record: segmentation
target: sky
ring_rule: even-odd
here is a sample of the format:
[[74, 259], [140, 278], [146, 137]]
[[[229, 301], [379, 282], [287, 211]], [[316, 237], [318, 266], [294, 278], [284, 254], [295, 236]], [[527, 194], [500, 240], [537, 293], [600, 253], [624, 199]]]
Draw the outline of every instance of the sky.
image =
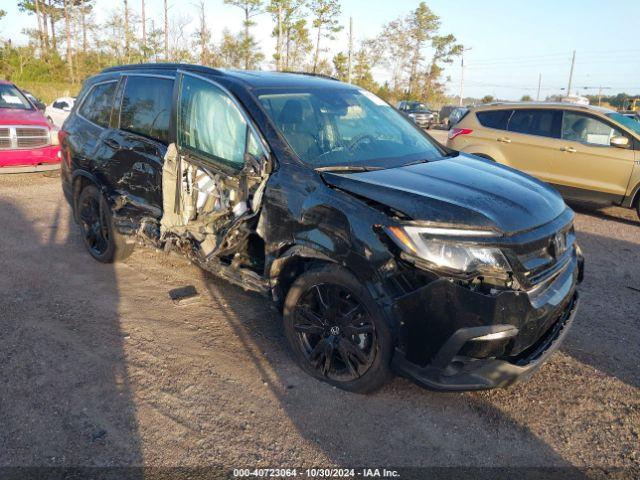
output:
[[[573, 50], [576, 54], [572, 94], [597, 94], [600, 86], [604, 95], [622, 92], [640, 95], [640, 45], [637, 40], [640, 29], [640, 0], [428, 0], [427, 4], [441, 19], [441, 33], [453, 33], [467, 49], [464, 58], [464, 95], [478, 98], [487, 95], [506, 100], [516, 100], [527, 94], [536, 99], [539, 79], [541, 74], [541, 100], [548, 95], [566, 94]], [[378, 35], [385, 23], [407, 13], [418, 5], [418, 0], [342, 0], [342, 22], [346, 27], [353, 16], [355, 39], [360, 40]], [[225, 27], [235, 32], [241, 28], [241, 11], [236, 7], [224, 5], [222, 0], [205, 0], [208, 23], [216, 39]], [[35, 28], [35, 17], [17, 12], [16, 0], [0, 0], [0, 8], [7, 11], [7, 15], [0, 23], [0, 38], [11, 38], [14, 42], [25, 43], [22, 28]], [[269, 15], [261, 15], [257, 20], [254, 35], [269, 58], [274, 48], [274, 41], [271, 37], [272, 25]], [[195, 1], [169, 0], [170, 13], [192, 18], [191, 30], [195, 27], [198, 13]], [[459, 58], [446, 68], [447, 94], [458, 95], [460, 90], [461, 68]], [[146, 0], [147, 15], [160, 23], [162, 16], [162, 0]], [[105, 18], [108, 11], [118, 4], [118, 0], [96, 0], [97, 21]], [[346, 28], [330, 46], [333, 53], [347, 48]], [[388, 80], [390, 74], [382, 69], [375, 69], [374, 75], [378, 81]], [[128, 0], [132, 9], [139, 11], [140, 1]]]

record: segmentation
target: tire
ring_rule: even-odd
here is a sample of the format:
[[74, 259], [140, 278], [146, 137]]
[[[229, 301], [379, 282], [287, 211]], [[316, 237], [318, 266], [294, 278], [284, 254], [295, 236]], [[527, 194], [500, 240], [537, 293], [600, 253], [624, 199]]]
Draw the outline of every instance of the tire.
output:
[[127, 239], [114, 228], [113, 219], [108, 203], [95, 185], [88, 185], [81, 192], [76, 203], [78, 210], [77, 215], [82, 233], [85, 246], [92, 257], [102, 263], [110, 263], [127, 258], [133, 251], [134, 243], [127, 243]]
[[640, 195], [636, 201], [636, 205], [635, 203], [636, 208], [636, 212], [639, 220], [640, 220]]
[[358, 393], [369, 393], [379, 388], [387, 382], [391, 375], [390, 364], [393, 348], [392, 336], [377, 304], [363, 285], [347, 270], [335, 265], [326, 265], [307, 271], [295, 280], [286, 297], [283, 311], [285, 335], [297, 361], [303, 370], [315, 378], [345, 390]]

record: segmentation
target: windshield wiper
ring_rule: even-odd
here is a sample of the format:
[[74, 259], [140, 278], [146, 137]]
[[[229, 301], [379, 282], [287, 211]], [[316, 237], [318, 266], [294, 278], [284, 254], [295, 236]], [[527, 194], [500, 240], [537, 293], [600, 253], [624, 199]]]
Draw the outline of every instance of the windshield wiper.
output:
[[383, 167], [364, 166], [346, 165], [337, 165], [333, 166], [328, 166], [315, 168], [315, 171], [320, 172], [340, 172], [344, 173], [353, 172], [363, 172], [377, 170], [381, 170]]

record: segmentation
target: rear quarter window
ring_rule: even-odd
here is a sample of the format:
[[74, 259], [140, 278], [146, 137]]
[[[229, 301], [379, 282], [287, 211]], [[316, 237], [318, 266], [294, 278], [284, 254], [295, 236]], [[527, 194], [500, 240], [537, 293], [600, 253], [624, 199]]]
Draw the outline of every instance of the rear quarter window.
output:
[[173, 80], [152, 77], [136, 76], [129, 76], [126, 80], [121, 106], [120, 121], [120, 129], [144, 136], [168, 144], [169, 128], [173, 94]]
[[87, 95], [78, 113], [86, 119], [102, 127], [107, 128], [110, 122], [110, 116], [112, 110], [117, 81], [111, 81], [113, 82], [103, 83], [94, 86]]
[[487, 111], [476, 112], [476, 116], [480, 124], [485, 127], [490, 128], [497, 129], [506, 130], [508, 121], [510, 116], [511, 116], [512, 110], [491, 110]]
[[560, 131], [562, 119], [562, 115], [561, 111], [546, 109], [516, 109], [509, 119], [508, 126], [508, 130], [515, 133], [527, 134], [552, 138], [560, 138]]

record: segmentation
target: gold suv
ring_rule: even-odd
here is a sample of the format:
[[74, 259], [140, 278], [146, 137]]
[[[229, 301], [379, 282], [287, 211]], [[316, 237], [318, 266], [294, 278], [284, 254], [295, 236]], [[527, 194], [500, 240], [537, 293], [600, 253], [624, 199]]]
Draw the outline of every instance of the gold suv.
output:
[[498, 103], [472, 108], [449, 132], [447, 146], [452, 149], [490, 159], [528, 173], [551, 184], [567, 199], [605, 205], [611, 204], [636, 208], [640, 217], [640, 123], [611, 110], [597, 107], [558, 103]]

